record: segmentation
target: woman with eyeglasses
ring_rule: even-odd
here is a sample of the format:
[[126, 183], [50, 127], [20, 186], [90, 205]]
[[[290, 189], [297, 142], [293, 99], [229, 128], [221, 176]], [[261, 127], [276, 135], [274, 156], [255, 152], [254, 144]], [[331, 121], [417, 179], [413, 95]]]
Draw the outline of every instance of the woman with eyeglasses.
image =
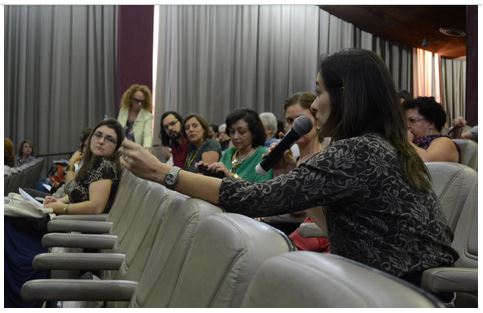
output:
[[133, 84], [123, 93], [121, 100], [121, 108], [117, 119], [124, 128], [125, 133], [125, 137], [139, 144], [150, 151], [153, 139], [152, 126], [153, 115], [152, 114], [152, 99], [150, 90], [146, 85]]
[[124, 138], [122, 127], [115, 119], [107, 119], [97, 124], [87, 140], [88, 149], [85, 149], [82, 165], [74, 179], [65, 186], [66, 197], [58, 198], [48, 196], [44, 198], [44, 206], [53, 209], [54, 213], [59, 214], [96, 214], [108, 212], [115, 196], [120, 177], [119, 148]]
[[408, 137], [411, 144], [424, 162], [440, 161], [455, 162], [459, 162], [459, 150], [457, 145], [447, 136], [441, 134], [441, 131], [446, 121], [446, 115], [440, 103], [436, 102], [435, 97], [417, 97], [417, 98], [405, 101], [403, 104], [405, 111], [408, 130]]
[[232, 146], [225, 150], [220, 162], [216, 162], [208, 166], [208, 170], [218, 173], [223, 173], [223, 176], [255, 182], [261, 182], [272, 178], [273, 174], [271, 170], [265, 175], [256, 174], [255, 168], [262, 160], [262, 156], [266, 153], [267, 149], [264, 145], [266, 138], [265, 128], [256, 111], [249, 109], [239, 109], [229, 114], [226, 118], [226, 129], [231, 139]]
[[[123, 128], [116, 119], [106, 119], [96, 125], [89, 137], [83, 159], [83, 164], [74, 179], [65, 186], [66, 197], [58, 198], [50, 196], [44, 197], [44, 207], [52, 209], [55, 214], [94, 214], [107, 213], [112, 205], [117, 189], [120, 178], [121, 170], [119, 158], [119, 149], [124, 139]], [[5, 256], [4, 272], [6, 273], [5, 286], [5, 307], [32, 307], [41, 306], [42, 303], [24, 301], [20, 295], [20, 288], [24, 282], [33, 279], [48, 277], [48, 272], [32, 268], [32, 260], [38, 253], [47, 252], [47, 248], [42, 247], [41, 240], [43, 236], [47, 231], [47, 224], [51, 217], [47, 215], [41, 218], [10, 216], [4, 216], [4, 222], [5, 228], [4, 232]]]

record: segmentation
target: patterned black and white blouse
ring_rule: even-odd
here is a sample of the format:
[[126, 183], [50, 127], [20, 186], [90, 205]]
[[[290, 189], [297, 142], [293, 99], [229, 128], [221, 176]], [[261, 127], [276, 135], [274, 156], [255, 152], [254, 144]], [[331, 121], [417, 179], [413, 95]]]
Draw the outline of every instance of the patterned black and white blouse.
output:
[[261, 183], [254, 183], [228, 178], [223, 179], [220, 189], [220, 204], [226, 211], [240, 213], [253, 217], [277, 215], [316, 206], [327, 206], [326, 216], [332, 253], [346, 257], [399, 276], [416, 273], [434, 267], [451, 265], [458, 257], [458, 253], [449, 246], [453, 236], [434, 192], [422, 192], [414, 189], [403, 179], [396, 152], [392, 145], [377, 134], [367, 134], [359, 137], [335, 141], [323, 152], [317, 154], [289, 173]]
[[115, 196], [120, 178], [119, 175], [120, 172], [116, 165], [115, 161], [102, 158], [97, 158], [92, 164], [91, 168], [88, 171], [86, 178], [79, 182], [75, 179], [65, 185], [65, 191], [68, 196], [71, 203], [76, 203], [89, 200], [89, 185], [93, 182], [100, 180], [107, 179], [112, 180], [111, 188], [108, 203], [103, 213], [109, 212], [111, 206]]

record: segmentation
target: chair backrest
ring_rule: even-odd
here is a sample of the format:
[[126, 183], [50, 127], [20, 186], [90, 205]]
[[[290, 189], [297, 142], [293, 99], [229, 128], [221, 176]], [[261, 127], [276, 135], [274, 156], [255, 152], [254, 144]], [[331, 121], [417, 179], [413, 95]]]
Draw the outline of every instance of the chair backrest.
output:
[[459, 259], [455, 262], [455, 266], [462, 267], [478, 268], [478, 184], [476, 181], [470, 190], [454, 232], [453, 248], [459, 253]]
[[19, 193], [18, 188], [20, 187], [24, 188], [27, 187], [31, 188], [34, 187], [35, 182], [40, 179], [40, 175], [45, 159], [43, 158], [36, 158], [36, 159], [22, 165], [22, 166], [13, 168], [9, 177], [8, 181], [4, 181], [4, 195], [8, 195], [9, 192], [14, 192]]
[[213, 214], [202, 221], [184, 265], [177, 285], [169, 305], [171, 307], [239, 307], [249, 284], [257, 270], [264, 261], [272, 257], [295, 249], [285, 234], [266, 224], [242, 215], [230, 213]]
[[125, 210], [125, 217], [118, 222], [122, 224], [130, 219], [130, 223], [125, 223], [126, 228], [121, 231], [111, 252], [121, 253], [125, 254], [125, 258], [118, 271], [104, 271], [102, 277], [104, 279], [117, 279], [137, 281], [141, 275], [148, 255], [150, 251], [156, 233], [164, 215], [167, 205], [170, 201], [169, 196], [165, 187], [159, 184], [145, 180], [140, 186], [139, 193], [143, 195], [143, 198], [130, 203], [130, 207]]
[[176, 194], [175, 198], [178, 198], [182, 201], [173, 201], [167, 208], [155, 238], [137, 287], [133, 295], [129, 304], [130, 307], [167, 307], [179, 277], [180, 272], [199, 226], [200, 222], [210, 215], [222, 212], [221, 208], [210, 204], [202, 200], [189, 198], [185, 201], [181, 200], [184, 196], [174, 191], [167, 191]]
[[441, 204], [443, 211], [445, 214], [450, 228], [454, 231], [459, 218], [460, 218], [461, 211], [468, 196], [470, 190], [477, 180], [477, 173], [472, 169], [467, 166], [458, 163], [450, 162], [427, 162], [426, 165], [431, 175], [433, 188]]
[[351, 260], [335, 255], [304, 251], [298, 251], [279, 255], [270, 259], [263, 264], [254, 277], [243, 300], [242, 307], [312, 307], [348, 307], [369, 307], [373, 308], [390, 307], [440, 307], [440, 303], [428, 293], [408, 283], [388, 274]]
[[458, 145], [460, 152], [460, 162], [458, 163], [464, 164], [474, 169], [475, 170], [477, 170], [478, 164], [478, 145], [475, 141], [468, 139], [463, 139], [459, 138], [461, 139], [451, 139]]

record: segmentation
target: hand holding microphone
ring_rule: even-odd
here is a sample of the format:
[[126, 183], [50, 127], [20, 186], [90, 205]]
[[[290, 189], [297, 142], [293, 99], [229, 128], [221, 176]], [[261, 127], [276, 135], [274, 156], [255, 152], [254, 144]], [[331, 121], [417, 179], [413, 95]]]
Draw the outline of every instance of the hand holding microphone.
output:
[[256, 167], [256, 172], [260, 175], [264, 175], [283, 157], [284, 151], [288, 149], [302, 136], [306, 134], [311, 130], [313, 126], [312, 122], [310, 118], [304, 115], [302, 115], [295, 119], [294, 124], [292, 128], [284, 137], [280, 142]]

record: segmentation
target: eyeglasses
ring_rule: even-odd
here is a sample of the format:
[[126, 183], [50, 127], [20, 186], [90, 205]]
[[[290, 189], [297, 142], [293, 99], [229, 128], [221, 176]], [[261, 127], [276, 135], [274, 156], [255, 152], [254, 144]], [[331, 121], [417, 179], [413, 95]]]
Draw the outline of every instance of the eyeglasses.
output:
[[143, 104], [143, 106], [146, 102], [146, 101], [142, 99], [132, 98], [131, 101], [133, 104], [140, 103], [138, 104]]
[[424, 120], [424, 118], [418, 118], [410, 117], [408, 118], [407, 119], [407, 123], [410, 124], [414, 124], [422, 120]]
[[115, 145], [117, 144], [117, 140], [113, 138], [113, 137], [109, 135], [105, 135], [101, 132], [100, 131], [96, 131], [93, 135], [93, 138], [99, 141], [102, 139], [104, 139], [104, 141]]
[[170, 126], [173, 126], [177, 124], [178, 122], [178, 120], [174, 120], [170, 122], [164, 125], [163, 124], [163, 129], [167, 130]]

